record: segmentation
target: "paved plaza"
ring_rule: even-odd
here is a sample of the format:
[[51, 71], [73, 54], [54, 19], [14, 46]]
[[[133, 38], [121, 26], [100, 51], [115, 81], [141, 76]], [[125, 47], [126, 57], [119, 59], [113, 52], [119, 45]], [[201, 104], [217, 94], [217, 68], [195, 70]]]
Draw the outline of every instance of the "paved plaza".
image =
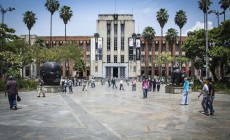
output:
[[200, 104], [202, 97], [198, 98], [199, 92], [194, 92], [189, 94], [189, 105], [184, 106], [180, 105], [181, 95], [164, 93], [164, 86], [162, 86], [160, 92], [149, 92], [147, 99], [143, 99], [141, 87], [141, 83], [137, 83], [137, 91], [131, 91], [131, 85], [124, 85], [124, 90], [114, 89], [106, 84], [102, 86], [98, 81], [95, 88], [88, 87], [88, 91], [81, 91], [82, 87], [78, 86], [74, 88], [74, 94], [52, 93], [47, 93], [45, 97], [37, 97], [37, 91], [23, 92], [19, 92], [22, 99], [18, 104], [18, 111], [10, 110], [7, 98], [1, 92], [0, 97], [0, 140], [11, 140], [9, 139], [19, 140], [96, 140], [182, 140], [230, 140], [230, 96], [222, 94], [217, 95], [214, 103], [216, 112], [213, 116], [207, 116], [200, 113], [202, 109]]

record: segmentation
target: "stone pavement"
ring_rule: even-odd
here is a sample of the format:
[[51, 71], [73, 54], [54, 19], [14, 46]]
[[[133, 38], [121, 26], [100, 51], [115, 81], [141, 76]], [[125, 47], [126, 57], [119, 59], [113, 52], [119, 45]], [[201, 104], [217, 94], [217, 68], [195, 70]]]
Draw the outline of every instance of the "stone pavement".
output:
[[164, 93], [164, 85], [159, 92], [149, 92], [147, 100], [142, 98], [141, 82], [137, 86], [137, 91], [131, 91], [131, 86], [124, 85], [125, 90], [113, 89], [112, 87], [108, 87], [107, 83], [103, 86], [98, 82], [95, 88], [88, 87], [88, 91], [81, 91], [82, 87], [74, 87], [74, 94], [52, 93], [47, 93], [45, 98], [42, 97], [38, 98], [36, 91], [24, 92], [19, 93], [22, 99], [18, 104], [18, 111], [10, 110], [7, 98], [5, 98], [3, 93], [0, 94], [0, 140], [7, 140], [11, 139], [20, 140], [94, 140], [153, 140], [157, 139], [162, 140], [213, 140], [217, 139], [224, 140], [230, 139], [230, 95], [217, 94], [214, 105], [216, 111], [214, 116], [207, 116], [200, 113], [202, 109], [200, 104], [202, 97], [197, 97], [199, 93], [195, 92], [189, 94], [189, 105], [185, 106], [180, 106], [181, 95]]

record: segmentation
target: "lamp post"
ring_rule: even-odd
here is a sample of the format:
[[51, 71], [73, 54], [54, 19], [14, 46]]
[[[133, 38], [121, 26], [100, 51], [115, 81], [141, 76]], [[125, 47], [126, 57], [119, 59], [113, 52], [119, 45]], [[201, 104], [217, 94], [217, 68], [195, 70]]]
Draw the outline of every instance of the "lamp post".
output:
[[219, 26], [219, 15], [221, 15], [221, 12], [220, 14], [218, 10], [210, 10], [209, 9], [208, 14], [212, 13], [216, 14], [218, 21], [218, 28]]
[[4, 14], [8, 11], [14, 11], [15, 9], [16, 8], [9, 7], [4, 9], [1, 4], [0, 6], [0, 10], [2, 14], [2, 24], [4, 24]]
[[206, 50], [205, 54], [206, 62], [206, 80], [208, 77], [208, 62], [209, 64], [208, 57], [208, 0], [206, 0], [206, 11], [205, 16], [206, 14], [206, 19], [204, 20], [206, 20], [205, 24], [206, 28], [205, 27], [206, 31]]

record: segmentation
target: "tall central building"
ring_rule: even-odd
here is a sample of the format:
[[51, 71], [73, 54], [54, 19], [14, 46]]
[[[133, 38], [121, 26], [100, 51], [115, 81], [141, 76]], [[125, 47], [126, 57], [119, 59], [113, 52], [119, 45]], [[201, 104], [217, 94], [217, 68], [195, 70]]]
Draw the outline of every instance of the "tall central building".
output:
[[132, 72], [130, 68], [129, 59], [129, 42], [128, 44], [129, 39], [135, 31], [135, 22], [133, 19], [133, 15], [131, 14], [100, 14], [99, 16], [98, 14], [97, 27], [97, 33], [95, 33], [94, 38], [91, 39], [91, 76], [96, 77], [100, 78], [99, 77], [107, 78], [111, 77], [124, 78], [132, 77]]

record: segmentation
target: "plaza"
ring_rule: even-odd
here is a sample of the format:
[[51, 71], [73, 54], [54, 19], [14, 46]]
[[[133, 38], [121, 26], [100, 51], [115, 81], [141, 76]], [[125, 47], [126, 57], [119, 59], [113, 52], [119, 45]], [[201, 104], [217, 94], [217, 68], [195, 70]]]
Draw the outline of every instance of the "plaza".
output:
[[15, 139], [18, 140], [30, 139], [37, 140], [61, 140], [65, 139], [70, 140], [145, 140], [184, 140], [182, 139], [191, 140], [213, 140], [218, 139], [222, 140], [230, 138], [230, 96], [225, 94], [216, 94], [214, 105], [216, 111], [214, 116], [207, 116], [200, 113], [202, 110], [201, 103], [202, 97], [198, 98], [199, 92], [195, 92], [189, 93], [189, 105], [184, 106], [180, 106], [181, 94], [171, 94], [165, 93], [164, 85], [161, 86], [160, 92], [149, 92], [147, 99], [143, 99], [142, 91], [140, 82], [137, 82], [137, 91], [131, 91], [131, 85], [124, 84], [124, 90], [119, 90], [119, 85], [117, 81], [117, 89], [108, 86], [107, 82], [103, 85], [96, 81], [96, 89], [89, 86], [87, 91], [82, 91], [82, 86], [73, 87], [74, 94], [52, 93], [47, 93], [45, 98], [36, 96], [39, 94], [35, 91], [19, 92], [22, 101], [18, 103], [18, 111], [10, 110], [7, 98], [2, 92], [0, 95], [0, 136], [1, 140]]

